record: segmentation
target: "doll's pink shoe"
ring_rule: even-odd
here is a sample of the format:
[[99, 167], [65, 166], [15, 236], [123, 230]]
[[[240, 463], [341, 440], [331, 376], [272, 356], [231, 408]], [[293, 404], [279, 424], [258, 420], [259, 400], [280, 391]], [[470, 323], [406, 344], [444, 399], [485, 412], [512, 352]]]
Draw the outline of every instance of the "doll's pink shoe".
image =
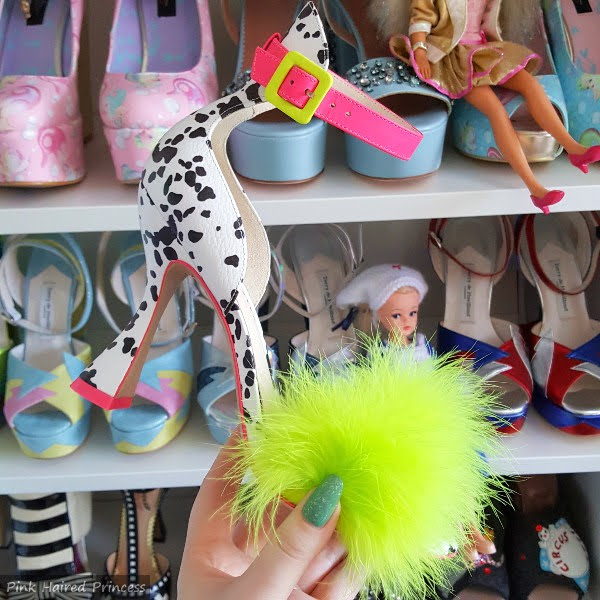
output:
[[144, 163], [163, 134], [184, 117], [216, 99], [218, 94], [211, 23], [207, 0], [168, 0], [164, 2], [136, 2], [132, 0], [117, 0], [111, 34], [110, 49], [106, 72], [100, 94], [100, 111], [117, 178], [124, 183], [138, 183]]
[[564, 197], [565, 193], [560, 190], [552, 190], [547, 193], [541, 198], [531, 195], [530, 197], [534, 205], [538, 208], [545, 214], [550, 214], [549, 206], [556, 204], [561, 201]]
[[583, 154], [579, 155], [573, 154], [569, 154], [569, 159], [572, 165], [580, 169], [582, 172], [587, 174], [589, 171], [589, 164], [591, 164], [600, 161], [600, 145], [596, 145], [589, 148]]
[[77, 91], [77, 68], [83, 5], [83, 0], [53, 0], [47, 3], [12, 0], [0, 1], [0, 90], [0, 186], [56, 186], [74, 183], [82, 179], [85, 173], [83, 155], [82, 122]]

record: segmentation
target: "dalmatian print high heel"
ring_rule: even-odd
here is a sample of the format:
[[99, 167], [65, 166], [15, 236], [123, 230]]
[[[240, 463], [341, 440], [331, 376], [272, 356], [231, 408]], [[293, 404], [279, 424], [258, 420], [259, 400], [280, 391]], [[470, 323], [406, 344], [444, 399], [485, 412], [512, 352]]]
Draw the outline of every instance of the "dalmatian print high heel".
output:
[[219, 318], [231, 335], [231, 346], [240, 408], [247, 418], [258, 418], [261, 403], [275, 393], [267, 359], [267, 350], [255, 307], [261, 299], [269, 278], [270, 250], [265, 230], [230, 166], [226, 153], [226, 141], [231, 131], [240, 123], [276, 107], [300, 122], [307, 122], [313, 115], [399, 158], [409, 159], [423, 137], [418, 130], [346, 81], [328, 71], [328, 48], [322, 24], [314, 4], [308, 3], [303, 8], [285, 38], [276, 33], [256, 52], [250, 80], [242, 89], [194, 112], [171, 129], [156, 146], [142, 176], [138, 192], [139, 214], [148, 274], [148, 285], [138, 309], [125, 329], [72, 385], [78, 393], [106, 409], [129, 407], [152, 339], [164, 308], [182, 280], [189, 275], [196, 279], [212, 302]]

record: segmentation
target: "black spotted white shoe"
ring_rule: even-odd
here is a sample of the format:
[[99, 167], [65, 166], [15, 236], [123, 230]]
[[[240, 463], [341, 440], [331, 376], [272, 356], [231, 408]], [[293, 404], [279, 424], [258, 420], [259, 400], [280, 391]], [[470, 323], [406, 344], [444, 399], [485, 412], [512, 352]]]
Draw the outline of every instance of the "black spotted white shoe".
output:
[[303, 124], [315, 116], [399, 158], [409, 159], [422, 139], [422, 134], [401, 118], [343, 79], [328, 71], [328, 48], [323, 27], [314, 4], [308, 3], [301, 9], [287, 36], [275, 34], [255, 54], [250, 81], [238, 91], [191, 114], [170, 130], [156, 146], [142, 176], [138, 194], [139, 214], [148, 274], [146, 291], [137, 311], [126, 328], [104, 352], [84, 371], [71, 387], [81, 395], [106, 409], [124, 408], [130, 406], [149, 347], [164, 309], [180, 283], [188, 274], [196, 279], [212, 302], [223, 326], [228, 330], [236, 380], [236, 390], [245, 416], [254, 419], [259, 416], [261, 403], [275, 392], [267, 358], [267, 349], [255, 307], [261, 298], [269, 279], [270, 249], [265, 230], [233, 171], [226, 155], [226, 139], [237, 125], [276, 107]]

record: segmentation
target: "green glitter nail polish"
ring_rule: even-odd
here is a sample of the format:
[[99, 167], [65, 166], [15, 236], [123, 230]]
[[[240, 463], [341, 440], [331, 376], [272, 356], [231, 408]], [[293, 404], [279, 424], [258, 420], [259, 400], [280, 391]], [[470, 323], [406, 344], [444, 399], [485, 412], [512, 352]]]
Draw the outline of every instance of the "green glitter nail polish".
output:
[[302, 513], [305, 520], [315, 526], [320, 528], [326, 525], [333, 514], [340, 499], [343, 488], [343, 481], [336, 475], [328, 475], [312, 493], [302, 509]]

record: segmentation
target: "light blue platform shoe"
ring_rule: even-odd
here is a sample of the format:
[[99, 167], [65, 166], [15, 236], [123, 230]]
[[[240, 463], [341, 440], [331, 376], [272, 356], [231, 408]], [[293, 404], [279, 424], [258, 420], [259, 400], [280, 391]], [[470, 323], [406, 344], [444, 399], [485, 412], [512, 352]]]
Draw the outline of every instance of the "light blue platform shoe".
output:
[[[216, 322], [213, 335], [202, 337], [202, 352], [199, 372], [197, 378], [198, 402], [204, 411], [207, 424], [212, 437], [220, 444], [224, 444], [234, 430], [240, 423], [239, 410], [235, 386], [235, 377], [227, 337], [222, 331], [220, 324]], [[279, 368], [279, 347], [276, 338], [266, 335], [266, 339], [269, 363], [274, 376]]]
[[7, 378], [4, 408], [4, 414], [22, 451], [28, 456], [36, 458], [56, 458], [66, 456], [78, 448], [87, 437], [90, 426], [90, 403], [70, 389], [70, 385], [91, 360], [91, 350], [88, 344], [74, 338], [72, 334], [85, 326], [92, 308], [93, 298], [89, 272], [82, 252], [74, 238], [68, 234], [13, 235], [6, 240], [0, 266], [0, 314], [12, 324], [23, 331], [23, 342], [8, 351]]
[[[229, 158], [234, 169], [238, 174], [253, 180], [272, 183], [291, 183], [311, 180], [324, 170], [327, 124], [320, 119], [312, 119], [310, 123], [303, 125], [292, 120], [277, 110], [264, 115], [257, 115], [254, 119], [244, 122], [232, 131], [227, 144]], [[245, 0], [243, 7], [240, 29], [232, 16], [228, 2], [224, 2], [223, 15], [230, 35], [239, 48], [235, 79], [225, 90], [225, 95], [238, 91], [249, 81], [251, 62], [256, 47], [263, 45], [275, 30], [284, 36], [293, 21], [295, 15], [302, 6], [294, 0]]]
[[[190, 409], [190, 398], [193, 385], [193, 361], [190, 335], [193, 330], [194, 316], [193, 290], [186, 279], [180, 288], [180, 293], [169, 302], [159, 323], [150, 348], [148, 359], [144, 364], [131, 408], [104, 410], [115, 446], [121, 452], [132, 454], [149, 452], [162, 447], [174, 439], [180, 432], [188, 420]], [[119, 254], [110, 277], [113, 294], [135, 314], [146, 285], [146, 266], [141, 236], [139, 231], [118, 235]], [[96, 296], [98, 305], [109, 325], [115, 330], [121, 331], [109, 309], [104, 289], [104, 269], [107, 248], [111, 234], [106, 232], [101, 238], [98, 251]], [[131, 339], [131, 348], [122, 349], [135, 354], [133, 338], [125, 338], [125, 345]]]
[[[586, 10], [577, 11], [576, 3], [571, 0], [542, 0], [551, 49], [565, 99], [569, 117], [569, 131], [572, 137], [585, 146], [600, 145], [600, 44], [598, 40], [600, 29], [600, 3], [592, 2], [588, 5], [592, 12]], [[586, 3], [581, 3], [583, 9]]]
[[[488, 118], [464, 99], [455, 101], [451, 122], [452, 141], [455, 147], [466, 156], [482, 160], [497, 162], [506, 162], [498, 148]], [[563, 148], [550, 134], [539, 127], [530, 115], [523, 96], [497, 86], [495, 90], [510, 117], [528, 162], [533, 163], [550, 161], [559, 156]], [[542, 58], [542, 65], [536, 78], [542, 86], [567, 128], [570, 121], [561, 85], [549, 47], [540, 9], [538, 30], [530, 40], [524, 40], [524, 44], [536, 52]]]
[[446, 96], [420, 80], [408, 65], [390, 55], [386, 40], [382, 40], [365, 14], [358, 14], [358, 2], [344, 3], [340, 0], [323, 0], [321, 6], [326, 15], [330, 27], [337, 36], [335, 43], [336, 67], [353, 84], [403, 118], [423, 133], [423, 139], [410, 160], [404, 161], [393, 157], [355, 137], [345, 134], [347, 164], [351, 170], [369, 177], [385, 179], [403, 179], [421, 176], [435, 172], [440, 167], [446, 130], [452, 103]]

